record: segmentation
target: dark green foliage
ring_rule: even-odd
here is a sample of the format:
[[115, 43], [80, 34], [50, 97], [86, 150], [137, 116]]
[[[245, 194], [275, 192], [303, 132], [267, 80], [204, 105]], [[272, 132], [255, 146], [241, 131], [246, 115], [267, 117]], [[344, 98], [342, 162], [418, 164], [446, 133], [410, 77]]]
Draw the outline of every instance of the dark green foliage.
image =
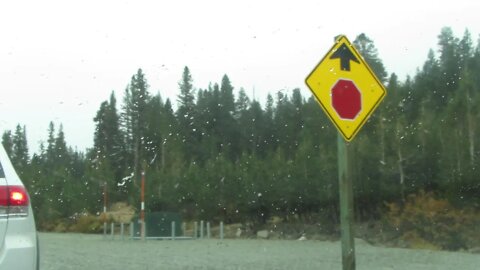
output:
[[97, 185], [107, 185], [107, 190], [112, 200], [118, 200], [123, 197], [122, 189], [117, 186], [121, 184], [125, 168], [127, 156], [124, 140], [124, 134], [120, 127], [120, 117], [117, 111], [116, 99], [113, 91], [109, 100], [102, 103], [94, 119], [96, 126], [94, 136], [94, 145], [92, 150], [88, 152], [89, 160], [88, 164], [89, 170], [87, 170], [89, 177], [96, 180]]
[[363, 33], [356, 37], [353, 43], [355, 47], [363, 58], [368, 64], [379, 80], [384, 84], [388, 75], [382, 62], [378, 55], [378, 52], [372, 40]]
[[121, 123], [124, 136], [124, 143], [126, 147], [126, 159], [127, 164], [130, 164], [130, 171], [134, 173], [134, 182], [139, 179], [142, 168], [141, 161], [146, 159], [146, 132], [147, 128], [146, 124], [147, 118], [147, 103], [149, 99], [148, 84], [142, 70], [138, 69], [137, 73], [131, 79], [130, 83], [125, 91], [124, 102], [121, 114]]
[[2, 136], [2, 143], [5, 150], [9, 156], [12, 156], [13, 148], [12, 132], [9, 130], [6, 131], [5, 130]]
[[181, 143], [182, 153], [185, 160], [189, 162], [200, 155], [197, 149], [200, 131], [198, 129], [196, 119], [197, 115], [196, 114], [195, 102], [192, 76], [188, 67], [185, 67], [181, 79], [179, 83], [180, 93], [178, 96], [178, 109], [176, 113], [178, 123], [176, 135]]
[[24, 125], [23, 128], [17, 124], [15, 132], [12, 139], [13, 143], [12, 154], [11, 152], [12, 157], [12, 161], [15, 168], [21, 172], [25, 172], [27, 169], [29, 161], [29, 155], [26, 134], [26, 128]]
[[[178, 108], [175, 112], [170, 101], [149, 93], [147, 81], [140, 68], [126, 88], [120, 112], [114, 95], [101, 104], [95, 118], [94, 146], [84, 154], [68, 148], [62, 128], [50, 123], [47, 142], [29, 159], [25, 127], [17, 126], [15, 132], [5, 131], [2, 137], [3, 144], [20, 174], [29, 187], [38, 221], [42, 224], [85, 211], [98, 212], [103, 208], [102, 189], [106, 183], [110, 202], [126, 201], [139, 208], [140, 171], [146, 171], [146, 203], [148, 211], [177, 211], [186, 219], [199, 218], [218, 221], [264, 223], [272, 218], [308, 222], [319, 222], [332, 229], [338, 221], [338, 189], [336, 149], [337, 132], [312, 96], [304, 97], [299, 89], [285, 90], [268, 96], [265, 105], [247, 96], [243, 88], [234, 94], [235, 88], [226, 74], [219, 83], [210, 84], [206, 89], [194, 88], [191, 71], [186, 66], [179, 82]], [[443, 28], [439, 37], [439, 58], [431, 49], [423, 66], [414, 77], [401, 82], [395, 74], [388, 76], [372, 40], [362, 33], [353, 42], [388, 90], [387, 97], [352, 143], [355, 159], [354, 182], [356, 217], [360, 220], [378, 219], [385, 209], [385, 201], [403, 204], [410, 195], [422, 190], [431, 191], [456, 206], [468, 205], [480, 208], [480, 185], [477, 180], [480, 158], [480, 141], [478, 121], [480, 117], [480, 48], [474, 46], [467, 30], [462, 39], [455, 38], [450, 28]]]

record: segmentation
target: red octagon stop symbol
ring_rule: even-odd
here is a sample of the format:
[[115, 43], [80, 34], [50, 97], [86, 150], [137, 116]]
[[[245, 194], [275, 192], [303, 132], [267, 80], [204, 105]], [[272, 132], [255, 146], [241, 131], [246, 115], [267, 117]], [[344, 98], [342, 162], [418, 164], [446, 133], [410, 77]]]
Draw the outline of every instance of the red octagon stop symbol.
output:
[[360, 112], [362, 108], [361, 93], [352, 81], [348, 80], [340, 79], [336, 83], [331, 90], [332, 104], [339, 117], [343, 119], [354, 120]]

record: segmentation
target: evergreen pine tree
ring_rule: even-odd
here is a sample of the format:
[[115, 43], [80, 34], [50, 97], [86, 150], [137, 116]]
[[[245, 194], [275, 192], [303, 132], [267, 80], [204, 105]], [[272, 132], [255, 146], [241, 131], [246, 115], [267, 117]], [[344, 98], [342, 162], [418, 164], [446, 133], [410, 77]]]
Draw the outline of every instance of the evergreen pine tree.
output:
[[176, 111], [178, 122], [178, 133], [180, 137], [180, 141], [182, 145], [182, 151], [186, 161], [190, 161], [198, 155], [195, 152], [195, 144], [196, 146], [198, 141], [197, 134], [197, 128], [195, 124], [195, 102], [193, 84], [192, 85], [193, 80], [189, 69], [186, 65], [183, 72], [182, 77], [179, 83], [180, 93], [178, 97], [179, 106], [177, 112]]
[[121, 120], [125, 141], [126, 151], [129, 158], [126, 158], [127, 166], [135, 174], [134, 181], [139, 180], [142, 163], [146, 162], [146, 112], [147, 103], [149, 99], [148, 87], [149, 87], [142, 69], [138, 69], [137, 73], [132, 77], [130, 83], [125, 91], [124, 102], [121, 115]]
[[17, 171], [22, 179], [23, 179], [24, 174], [28, 168], [29, 160], [29, 156], [28, 145], [26, 135], [26, 128], [24, 125], [23, 128], [18, 124], [16, 127], [15, 133], [13, 137], [13, 143], [12, 162]]
[[8, 131], [4, 131], [2, 137], [2, 143], [4, 148], [6, 152], [11, 158], [13, 150], [13, 145], [12, 134], [10, 130], [6, 130]]
[[354, 41], [353, 44], [360, 54], [371, 68], [376, 75], [379, 80], [383, 83], [386, 81], [388, 75], [382, 61], [381, 60], [378, 55], [378, 51], [374, 44], [372, 40], [363, 33], [358, 35]]

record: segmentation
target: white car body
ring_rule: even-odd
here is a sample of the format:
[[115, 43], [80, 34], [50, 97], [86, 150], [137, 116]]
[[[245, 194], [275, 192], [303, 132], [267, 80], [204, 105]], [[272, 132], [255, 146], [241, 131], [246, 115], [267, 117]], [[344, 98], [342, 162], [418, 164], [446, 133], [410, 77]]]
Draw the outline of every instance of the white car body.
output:
[[[0, 143], [0, 270], [34, 270], [39, 269], [39, 253], [37, 233], [30, 200], [23, 184], [14, 169], [2, 145]], [[15, 206], [16, 201], [21, 205]]]

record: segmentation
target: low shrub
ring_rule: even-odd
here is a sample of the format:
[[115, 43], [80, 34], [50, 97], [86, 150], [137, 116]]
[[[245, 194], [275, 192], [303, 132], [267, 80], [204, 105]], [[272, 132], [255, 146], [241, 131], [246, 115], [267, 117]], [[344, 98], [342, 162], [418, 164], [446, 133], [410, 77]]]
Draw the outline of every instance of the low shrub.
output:
[[434, 193], [426, 193], [422, 191], [418, 194], [411, 194], [403, 205], [396, 203], [386, 203], [388, 210], [386, 216], [388, 223], [392, 229], [398, 231], [403, 241], [407, 242], [410, 247], [419, 248], [455, 250], [466, 249], [470, 249], [479, 244], [479, 238], [477, 228], [480, 221], [479, 215], [472, 209], [457, 209], [450, 204], [447, 200], [435, 198]]
[[103, 230], [103, 223], [101, 219], [99, 217], [88, 214], [83, 214], [77, 217], [76, 216], [74, 223], [69, 227], [69, 231], [71, 232], [84, 233], [101, 233]]

